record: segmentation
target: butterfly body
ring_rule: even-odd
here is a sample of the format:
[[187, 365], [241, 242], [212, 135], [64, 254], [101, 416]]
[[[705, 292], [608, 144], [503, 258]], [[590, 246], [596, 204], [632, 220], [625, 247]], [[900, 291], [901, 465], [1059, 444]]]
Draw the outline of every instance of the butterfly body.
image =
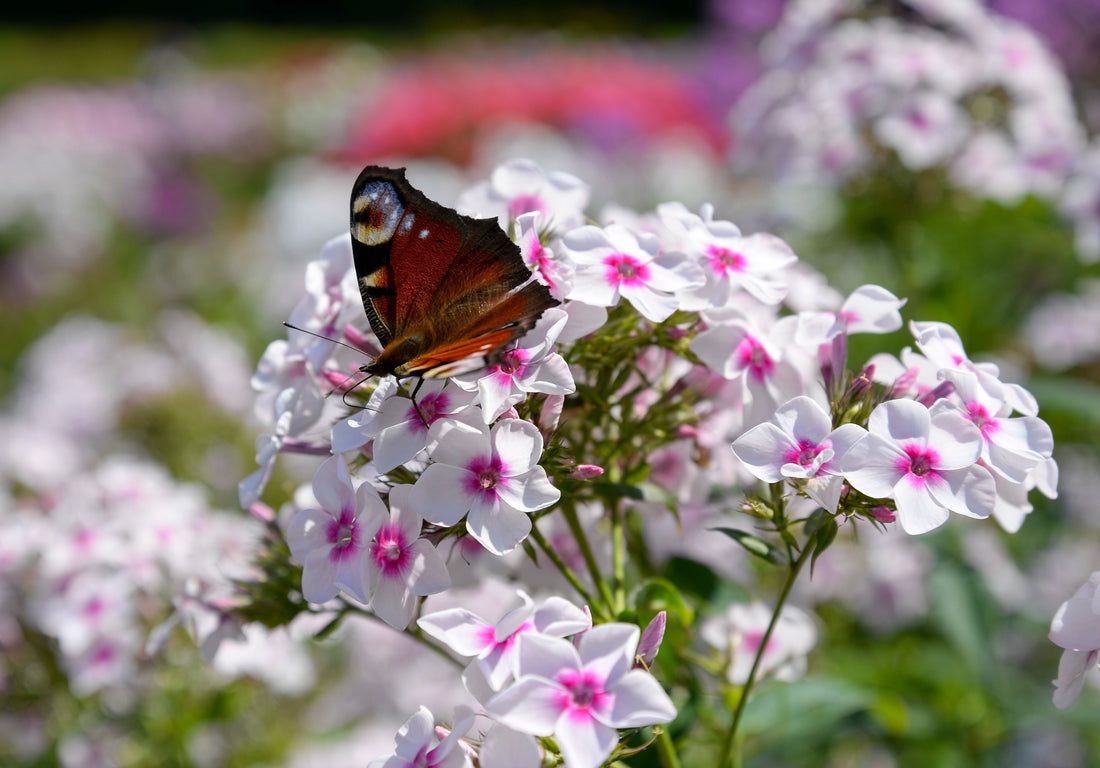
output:
[[558, 304], [545, 287], [534, 280], [518, 249], [493, 219], [473, 219], [432, 201], [409, 184], [403, 170], [369, 166], [361, 172], [353, 188], [351, 200], [351, 231], [354, 262], [366, 315], [383, 348], [379, 356], [362, 369], [368, 374], [441, 379], [494, 365], [506, 347], [529, 330], [546, 309]]

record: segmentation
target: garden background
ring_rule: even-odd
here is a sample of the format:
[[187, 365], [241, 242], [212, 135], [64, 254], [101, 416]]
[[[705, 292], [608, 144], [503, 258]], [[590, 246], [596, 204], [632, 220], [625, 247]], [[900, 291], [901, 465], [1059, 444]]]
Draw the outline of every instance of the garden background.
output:
[[[346, 230], [350, 185], [366, 163], [406, 166], [415, 185], [445, 204], [513, 156], [576, 174], [592, 185], [593, 211], [612, 203], [642, 211], [675, 199], [694, 209], [707, 202], [747, 232], [773, 231], [842, 292], [875, 282], [908, 299], [905, 316], [953, 324], [974, 359], [990, 359], [1034, 394], [1055, 435], [1059, 498], [1041, 498], [1016, 534], [961, 518], [924, 537], [887, 534], [873, 547], [842, 536], [792, 598], [815, 614], [819, 636], [802, 681], [770, 684], [749, 711], [748, 765], [909, 766], [1088, 766], [1100, 763], [1100, 693], [1093, 683], [1067, 711], [1050, 703], [1060, 650], [1046, 639], [1053, 613], [1100, 564], [1100, 299], [1100, 58], [1100, 7], [1089, 0], [966, 2], [714, 2], [702, 5], [565, 3], [517, 14], [502, 3], [338, 7], [329, 17], [237, 3], [197, 6], [173, 18], [122, 5], [113, 17], [20, 8], [0, 30], [0, 763], [13, 766], [184, 765], [361, 765], [391, 749], [393, 733], [422, 696], [444, 698], [432, 666], [402, 667], [410, 652], [379, 626], [350, 623], [319, 640], [316, 625], [267, 631], [255, 624], [206, 663], [187, 633], [166, 623], [196, 580], [246, 576], [263, 527], [237, 504], [237, 483], [255, 468], [256, 421], [249, 381], [256, 362], [302, 293], [303, 269], [330, 237]], [[716, 603], [767, 593], [768, 574], [732, 542], [725, 542], [733, 578], [682, 552], [671, 571], [681, 587]], [[291, 461], [280, 466], [264, 499], [277, 510], [311, 474]], [[853, 100], [849, 53], [877, 53], [862, 63], [866, 101]]]

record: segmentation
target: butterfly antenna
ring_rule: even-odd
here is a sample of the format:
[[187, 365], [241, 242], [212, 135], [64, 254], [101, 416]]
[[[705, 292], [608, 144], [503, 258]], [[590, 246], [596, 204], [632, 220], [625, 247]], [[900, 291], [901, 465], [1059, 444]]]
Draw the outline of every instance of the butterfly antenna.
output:
[[343, 346], [362, 355], [367, 356], [363, 350], [340, 340], [329, 337], [300, 327], [284, 321], [282, 324], [287, 328], [305, 333], [312, 336]]

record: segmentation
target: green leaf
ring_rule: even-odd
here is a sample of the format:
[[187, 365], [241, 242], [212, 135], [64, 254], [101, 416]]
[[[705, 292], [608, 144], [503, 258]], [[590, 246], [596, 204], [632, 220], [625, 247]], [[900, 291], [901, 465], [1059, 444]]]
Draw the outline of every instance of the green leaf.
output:
[[828, 547], [837, 536], [838, 528], [835, 517], [823, 509], [819, 509], [807, 520], [805, 528], [809, 538], [806, 545], [814, 548], [811, 558], [810, 569], [811, 577], [817, 559]]
[[650, 617], [663, 610], [667, 612], [669, 621], [676, 621], [686, 626], [692, 622], [694, 613], [684, 600], [674, 583], [666, 579], [654, 579], [645, 582], [636, 589], [633, 596], [633, 603], [638, 614]]
[[837, 721], [854, 713], [870, 709], [876, 700], [873, 693], [859, 686], [841, 680], [821, 678], [789, 683], [772, 682], [769, 686], [752, 695], [741, 726], [745, 734], [765, 735], [765, 739], [786, 742], [808, 738], [816, 734], [824, 734], [835, 728]]
[[942, 561], [930, 576], [929, 591], [931, 599], [931, 615], [943, 634], [974, 672], [983, 675], [988, 672], [988, 663], [990, 642], [979, 619], [978, 605], [983, 601], [980, 595], [976, 595], [973, 581], [960, 569]]
[[733, 528], [719, 528], [713, 529], [728, 536], [737, 542], [751, 554], [773, 564], [780, 564], [782, 561], [776, 549], [766, 541], [748, 532]]

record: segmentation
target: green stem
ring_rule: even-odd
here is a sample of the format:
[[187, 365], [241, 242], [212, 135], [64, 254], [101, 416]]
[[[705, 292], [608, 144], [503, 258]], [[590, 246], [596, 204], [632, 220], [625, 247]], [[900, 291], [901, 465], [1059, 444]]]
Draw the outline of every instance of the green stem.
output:
[[533, 526], [531, 532], [531, 537], [575, 590], [588, 605], [599, 607], [589, 592], [573, 571], [562, 559], [537, 528]]
[[664, 768], [680, 768], [680, 762], [675, 747], [669, 734], [666, 727], [659, 728], [656, 738], [656, 745], [659, 757]]
[[581, 525], [575, 509], [572, 505], [567, 504], [562, 507], [563, 515], [577, 543], [590, 575], [600, 594], [608, 611], [613, 615], [616, 613], [614, 598], [610, 589], [600, 570], [599, 565], [592, 551], [586, 535]]
[[791, 565], [780, 593], [770, 622], [761, 640], [748, 678], [742, 688], [741, 695], [730, 727], [726, 734], [718, 766], [740, 766], [741, 761], [740, 750], [734, 750], [737, 733], [751, 690], [755, 684], [764, 653], [780, 616], [782, 608], [791, 591], [801, 569], [815, 547], [807, 543], [798, 557]]
[[613, 613], [617, 615], [625, 610], [626, 601], [625, 594], [625, 541], [623, 521], [623, 515], [620, 505], [617, 500], [611, 507], [611, 515], [612, 561], [613, 565], [612, 576], [612, 583], [614, 599], [612, 606]]

